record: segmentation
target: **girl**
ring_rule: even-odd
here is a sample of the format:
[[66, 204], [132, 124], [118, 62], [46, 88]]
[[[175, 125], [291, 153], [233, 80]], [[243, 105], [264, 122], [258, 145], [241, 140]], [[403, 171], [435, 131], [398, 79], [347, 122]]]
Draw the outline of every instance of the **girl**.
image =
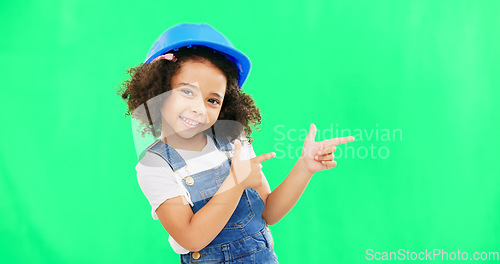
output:
[[335, 167], [334, 155], [335, 145], [352, 141], [352, 137], [339, 138], [315, 142], [316, 127], [312, 124], [308, 135], [304, 142], [302, 154], [285, 180], [272, 193], [263, 172], [261, 163], [275, 156], [274, 152], [256, 156], [251, 145], [251, 127], [260, 124], [261, 115], [252, 98], [240, 90], [250, 71], [250, 60], [240, 52], [219, 32], [207, 24], [179, 24], [169, 29], [158, 38], [149, 52], [144, 63], [128, 71], [132, 78], [124, 82], [121, 95], [128, 105], [128, 113], [143, 126], [142, 135], [148, 133], [157, 139], [144, 150], [142, 157], [136, 167], [139, 185], [151, 205], [153, 219], [159, 220], [169, 235], [170, 246], [180, 255], [180, 263], [278, 263], [273, 240], [268, 226], [276, 223], [287, 214], [299, 198], [315, 172]]

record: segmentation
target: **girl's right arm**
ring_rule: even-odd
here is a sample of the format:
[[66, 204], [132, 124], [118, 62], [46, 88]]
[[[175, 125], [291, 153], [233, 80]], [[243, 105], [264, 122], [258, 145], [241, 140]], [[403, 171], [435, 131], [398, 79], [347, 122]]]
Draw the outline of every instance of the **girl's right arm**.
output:
[[220, 194], [213, 196], [207, 204], [194, 214], [189, 204], [184, 196], [178, 196], [167, 200], [159, 206], [156, 212], [160, 221], [165, 229], [174, 239], [178, 243], [184, 248], [190, 251], [199, 251], [211, 242], [223, 228], [230, 218], [237, 206], [244, 190], [241, 184], [234, 184], [230, 182], [232, 175], [230, 174], [223, 183], [221, 187], [225, 185], [230, 186], [228, 190]]
[[159, 219], [165, 229], [174, 239], [178, 243], [184, 248], [190, 251], [199, 251], [209, 244], [222, 230], [229, 220], [237, 206], [244, 190], [262, 185], [261, 176], [260, 163], [275, 156], [275, 153], [269, 153], [261, 155], [249, 160], [240, 160], [241, 142], [235, 141], [235, 151], [232, 160], [231, 171], [219, 189], [209, 202], [194, 214], [186, 199], [182, 196], [178, 196], [167, 200], [160, 205], [156, 210]]

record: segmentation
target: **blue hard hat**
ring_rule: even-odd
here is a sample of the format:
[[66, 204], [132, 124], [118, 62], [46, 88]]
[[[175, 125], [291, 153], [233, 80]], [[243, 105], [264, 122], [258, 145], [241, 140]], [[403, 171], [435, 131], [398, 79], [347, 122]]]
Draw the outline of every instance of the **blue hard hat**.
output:
[[168, 29], [157, 39], [148, 53], [144, 64], [151, 62], [157, 57], [167, 53], [172, 50], [176, 51], [178, 49], [182, 47], [189, 47], [198, 45], [207, 47], [229, 56], [231, 60], [237, 67], [239, 74], [238, 86], [242, 87], [250, 71], [251, 63], [248, 57], [244, 54], [236, 49], [227, 38], [211, 26], [203, 23], [199, 24], [185, 23], [180, 23]]

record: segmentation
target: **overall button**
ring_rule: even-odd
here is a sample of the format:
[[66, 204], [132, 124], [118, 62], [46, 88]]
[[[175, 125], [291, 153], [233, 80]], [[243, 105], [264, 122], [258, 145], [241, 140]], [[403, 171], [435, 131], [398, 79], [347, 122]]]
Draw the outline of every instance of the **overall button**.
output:
[[195, 259], [199, 259], [200, 257], [200, 253], [198, 252], [193, 252], [192, 257]]
[[194, 179], [190, 176], [189, 176], [185, 178], [186, 184], [189, 185], [193, 185], [194, 183]]

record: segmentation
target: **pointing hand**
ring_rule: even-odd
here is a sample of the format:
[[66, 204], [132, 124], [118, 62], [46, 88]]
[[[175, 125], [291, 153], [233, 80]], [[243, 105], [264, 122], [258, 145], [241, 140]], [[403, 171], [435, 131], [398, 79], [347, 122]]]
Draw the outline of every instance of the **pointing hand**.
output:
[[262, 172], [260, 166], [261, 163], [272, 158], [276, 156], [275, 152], [263, 154], [255, 157], [249, 160], [241, 160], [241, 143], [239, 140], [235, 140], [235, 149], [232, 160], [231, 169], [231, 174], [235, 179], [236, 184], [240, 184], [245, 188], [254, 188], [258, 187], [262, 185]]
[[347, 137], [336, 138], [315, 142], [315, 138], [317, 130], [315, 125], [311, 124], [310, 130], [306, 138], [304, 143], [301, 157], [304, 161], [309, 171], [313, 173], [323, 170], [327, 170], [335, 167], [337, 163], [334, 159], [335, 155], [333, 153], [336, 149], [336, 145], [354, 141], [354, 137], [351, 136]]

